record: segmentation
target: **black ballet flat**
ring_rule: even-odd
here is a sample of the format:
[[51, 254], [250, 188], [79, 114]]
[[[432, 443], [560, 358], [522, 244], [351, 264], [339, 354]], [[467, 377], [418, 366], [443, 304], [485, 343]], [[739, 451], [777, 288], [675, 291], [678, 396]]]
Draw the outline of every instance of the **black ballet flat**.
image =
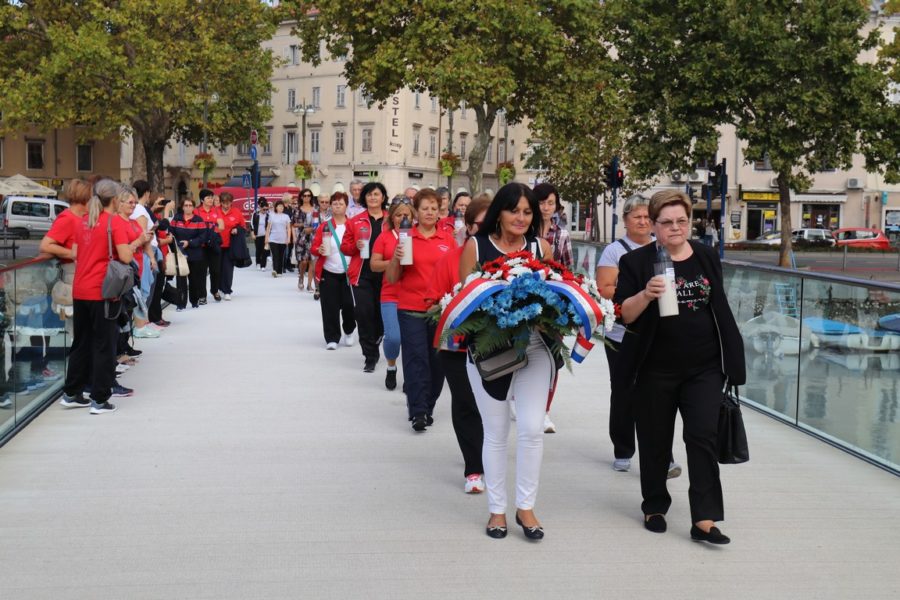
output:
[[533, 541], [539, 541], [543, 539], [544, 535], [544, 532], [541, 526], [535, 527], [526, 527], [521, 520], [517, 513], [516, 515], [516, 523], [522, 527], [525, 537]]
[[723, 534], [718, 528], [714, 526], [710, 528], [709, 532], [705, 532], [695, 525], [691, 528], [690, 533], [691, 539], [695, 541], [703, 541], [717, 545], [724, 545], [730, 543], [730, 538]]
[[644, 526], [649, 531], [656, 533], [664, 533], [667, 529], [667, 524], [664, 515], [660, 514], [653, 514], [645, 518]]
[[503, 526], [493, 527], [489, 525], [486, 528], [486, 533], [488, 537], [495, 539], [502, 539], [506, 537], [508, 532], [507, 527]]

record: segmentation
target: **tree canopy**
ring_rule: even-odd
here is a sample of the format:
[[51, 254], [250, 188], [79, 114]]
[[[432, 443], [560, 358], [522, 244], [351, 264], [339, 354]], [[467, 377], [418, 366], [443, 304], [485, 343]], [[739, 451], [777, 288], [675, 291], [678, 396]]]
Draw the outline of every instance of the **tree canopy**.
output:
[[132, 132], [147, 153], [147, 178], [159, 192], [163, 187], [163, 153], [171, 138], [198, 143], [205, 133], [212, 144], [226, 145], [246, 138], [250, 128], [262, 126], [271, 116], [270, 100], [273, 57], [260, 43], [271, 38], [275, 29], [274, 10], [257, 0], [205, 1], [195, 0], [147, 0], [70, 2], [65, 0], [7, 0], [0, 3], [0, 90], [0, 109], [4, 114], [3, 131], [14, 132], [33, 124], [45, 130], [76, 125], [82, 139]]
[[734, 125], [747, 161], [768, 161], [777, 177], [781, 203], [783, 244], [780, 264], [789, 265], [790, 237], [790, 192], [807, 190], [814, 174], [827, 168], [850, 168], [854, 154], [863, 153], [868, 171], [896, 172], [899, 158], [897, 110], [888, 101], [888, 80], [883, 63], [862, 60], [878, 43], [877, 30], [866, 34], [869, 17], [866, 5], [858, 0], [773, 0], [763, 3], [752, 0], [677, 0], [612, 0], [607, 4], [614, 23], [613, 38], [627, 91], [631, 127], [627, 135], [631, 169], [645, 176], [687, 166], [715, 154], [721, 125]]
[[510, 124], [534, 115], [540, 95], [584, 56], [600, 55], [599, 17], [600, 5], [596, 0], [418, 0], [358, 0], [350, 3], [344, 0], [286, 0], [280, 7], [296, 19], [304, 59], [317, 64], [322, 44], [331, 55], [346, 55], [345, 75], [351, 88], [365, 88], [375, 101], [383, 101], [402, 88], [426, 91], [440, 98], [444, 106], [456, 107], [462, 100], [475, 111], [478, 127], [474, 145], [470, 152], [467, 172], [472, 188], [480, 190], [484, 158], [498, 111], [503, 110]]

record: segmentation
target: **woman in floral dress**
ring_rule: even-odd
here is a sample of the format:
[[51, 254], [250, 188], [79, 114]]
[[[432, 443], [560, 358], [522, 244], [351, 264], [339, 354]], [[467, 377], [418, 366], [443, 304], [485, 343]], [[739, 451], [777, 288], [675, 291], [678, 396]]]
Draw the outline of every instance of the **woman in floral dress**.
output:
[[318, 208], [315, 197], [310, 189], [303, 189], [300, 194], [300, 203], [292, 218], [292, 223], [295, 233], [295, 252], [298, 265], [298, 289], [303, 290], [304, 275], [307, 275], [306, 284], [306, 289], [309, 293], [314, 291], [314, 261], [311, 256], [310, 249], [313, 236], [318, 225]]

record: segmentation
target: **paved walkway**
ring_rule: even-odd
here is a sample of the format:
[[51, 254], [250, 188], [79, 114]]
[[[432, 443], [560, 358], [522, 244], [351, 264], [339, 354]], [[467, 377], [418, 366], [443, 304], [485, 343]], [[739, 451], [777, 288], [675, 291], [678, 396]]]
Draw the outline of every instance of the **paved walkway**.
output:
[[[500, 542], [485, 537], [486, 498], [463, 494], [462, 463], [451, 428], [447, 392], [438, 403], [434, 428], [417, 436], [407, 426], [403, 395], [383, 389], [383, 372], [364, 375], [358, 347], [328, 353], [323, 349], [318, 303], [296, 291], [294, 278], [275, 279], [257, 271], [240, 271], [234, 301], [166, 315], [175, 323], [160, 339], [141, 342], [146, 358], [122, 379], [138, 393], [120, 401], [118, 412], [98, 417], [53, 406], [0, 451], [0, 599], [84, 599], [507, 598], [562, 598], [897, 599], [900, 593], [900, 480], [754, 411], [746, 411], [753, 461], [723, 469], [727, 516], [723, 528], [735, 541], [728, 547], [711, 547], [690, 542], [686, 475], [674, 481], [669, 533], [654, 535], [641, 528], [638, 473], [613, 473], [611, 447], [604, 433], [607, 416], [607, 371], [602, 351], [562, 378], [553, 413], [560, 433], [546, 437], [543, 477], [537, 508], [548, 537], [541, 544], [528, 543], [516, 529]], [[684, 446], [676, 446], [675, 456], [684, 463]]]

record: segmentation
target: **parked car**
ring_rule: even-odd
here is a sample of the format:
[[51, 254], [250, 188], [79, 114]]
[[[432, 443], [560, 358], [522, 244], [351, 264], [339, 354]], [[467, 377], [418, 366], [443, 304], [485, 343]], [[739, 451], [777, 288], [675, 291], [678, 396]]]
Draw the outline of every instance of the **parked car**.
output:
[[766, 233], [752, 240], [747, 240], [741, 243], [744, 245], [753, 246], [781, 246], [781, 231], [774, 231], [772, 232]]
[[3, 229], [7, 235], [26, 239], [33, 236], [40, 237], [47, 233], [56, 217], [68, 208], [68, 203], [54, 198], [15, 196], [9, 196], [4, 198], [0, 208], [0, 212], [3, 216]]
[[871, 228], [840, 228], [833, 232], [836, 239], [837, 246], [847, 246], [851, 248], [866, 248], [882, 250], [889, 250], [891, 246], [890, 240], [881, 229]]
[[835, 246], [836, 242], [831, 230], [808, 228], [796, 229], [792, 231], [792, 241], [799, 246], [822, 246], [831, 247]]

